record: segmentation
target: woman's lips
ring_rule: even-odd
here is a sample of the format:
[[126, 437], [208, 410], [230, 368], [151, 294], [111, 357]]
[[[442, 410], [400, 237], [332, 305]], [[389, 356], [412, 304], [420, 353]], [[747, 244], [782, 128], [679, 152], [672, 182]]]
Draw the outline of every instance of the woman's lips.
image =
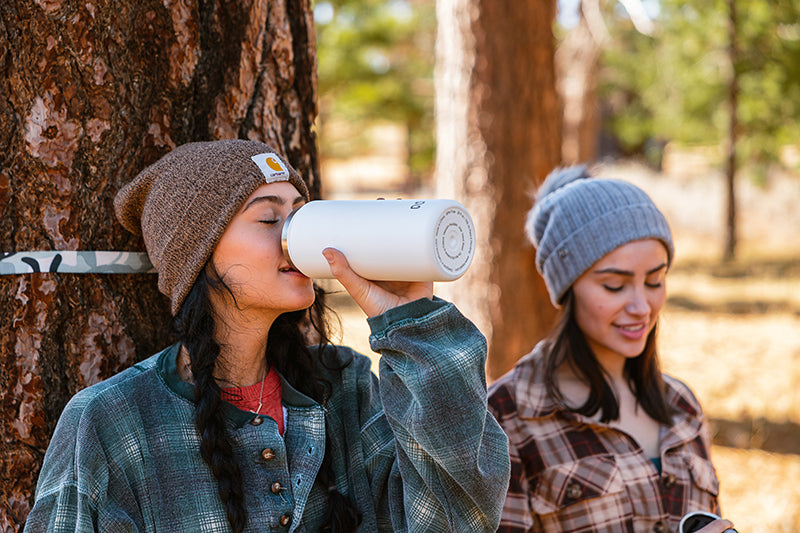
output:
[[637, 323], [635, 324], [627, 324], [623, 325], [619, 324], [615, 324], [615, 326], [621, 334], [625, 337], [630, 339], [637, 340], [643, 337], [646, 331], [646, 323]]

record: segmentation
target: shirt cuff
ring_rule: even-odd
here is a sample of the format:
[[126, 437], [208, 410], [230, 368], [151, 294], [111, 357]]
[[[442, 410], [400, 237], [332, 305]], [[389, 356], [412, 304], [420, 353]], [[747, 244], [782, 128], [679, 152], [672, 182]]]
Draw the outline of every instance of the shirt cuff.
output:
[[391, 309], [380, 315], [366, 319], [373, 335], [383, 332], [390, 327], [401, 322], [414, 320], [423, 317], [450, 304], [446, 301], [434, 296], [433, 299], [423, 298], [402, 305]]

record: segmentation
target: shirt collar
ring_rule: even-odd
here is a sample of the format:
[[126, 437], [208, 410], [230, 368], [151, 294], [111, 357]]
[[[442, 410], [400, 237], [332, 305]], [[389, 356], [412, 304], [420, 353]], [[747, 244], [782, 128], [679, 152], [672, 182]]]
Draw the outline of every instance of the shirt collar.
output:
[[555, 400], [547, 394], [547, 389], [544, 377], [544, 341], [540, 341], [534, 348], [533, 351], [520, 359], [514, 369], [514, 397], [516, 398], [517, 408], [520, 418], [530, 419], [547, 417], [558, 411], [563, 410], [563, 406], [559, 405]]
[[[160, 353], [157, 365], [158, 371], [168, 388], [178, 395], [188, 400], [194, 404], [195, 400], [195, 388], [193, 384], [183, 381], [178, 374], [177, 363], [177, 358], [179, 354], [180, 343], [176, 343]], [[320, 406], [317, 402], [293, 388], [279, 372], [282, 386], [282, 402], [287, 406], [301, 408], [311, 408]], [[232, 422], [236, 427], [240, 427], [252, 420], [254, 416], [252, 412], [242, 410], [223, 400], [222, 407], [224, 416]]]
[[[521, 359], [514, 368], [514, 393], [520, 418], [525, 419], [545, 418], [558, 413], [583, 423], [606, 426], [601, 423], [567, 409], [548, 394], [545, 379], [545, 368], [544, 357], [546, 342], [541, 340], [532, 351]], [[664, 439], [663, 445], [669, 447], [695, 438], [701, 430], [703, 419], [699, 403], [687, 386], [678, 380], [664, 375], [665, 393], [668, 404], [673, 410], [673, 424]]]

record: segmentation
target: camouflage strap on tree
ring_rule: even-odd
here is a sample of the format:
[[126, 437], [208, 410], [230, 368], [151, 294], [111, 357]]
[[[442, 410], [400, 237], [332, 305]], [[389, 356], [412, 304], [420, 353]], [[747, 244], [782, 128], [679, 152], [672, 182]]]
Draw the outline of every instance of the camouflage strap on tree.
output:
[[95, 273], [118, 274], [156, 273], [146, 253], [138, 252], [103, 251], [35, 251], [33, 252], [0, 252], [0, 275], [38, 273]]

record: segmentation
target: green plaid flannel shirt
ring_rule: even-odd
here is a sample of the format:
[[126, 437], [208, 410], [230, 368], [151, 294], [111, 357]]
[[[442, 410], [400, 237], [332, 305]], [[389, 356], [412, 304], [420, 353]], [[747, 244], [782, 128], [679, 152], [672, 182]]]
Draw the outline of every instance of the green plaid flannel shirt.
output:
[[[235, 455], [242, 472], [249, 519], [246, 531], [318, 531], [328, 503], [325, 488], [314, 482], [326, 447], [330, 446], [337, 488], [354, 501], [364, 516], [360, 531], [495, 531], [499, 521], [510, 470], [507, 438], [488, 411], [484, 371], [485, 339], [451, 304], [436, 299], [416, 301], [369, 320], [371, 348], [381, 353], [380, 380], [371, 372], [369, 359], [346, 348], [338, 348], [340, 356], [354, 358], [343, 371], [330, 375], [335, 393], [324, 408], [283, 382], [287, 432], [282, 439], [272, 418], [253, 425], [253, 415], [226, 404]], [[26, 532], [108, 531], [113, 532], [226, 532], [230, 530], [214, 479], [199, 453], [199, 437], [194, 421], [193, 388], [176, 377], [176, 345], [111, 378], [78, 393], [64, 410], [46, 455], [37, 488], [36, 502], [26, 524]], [[325, 423], [329, 428], [330, 441], [326, 441]]]

